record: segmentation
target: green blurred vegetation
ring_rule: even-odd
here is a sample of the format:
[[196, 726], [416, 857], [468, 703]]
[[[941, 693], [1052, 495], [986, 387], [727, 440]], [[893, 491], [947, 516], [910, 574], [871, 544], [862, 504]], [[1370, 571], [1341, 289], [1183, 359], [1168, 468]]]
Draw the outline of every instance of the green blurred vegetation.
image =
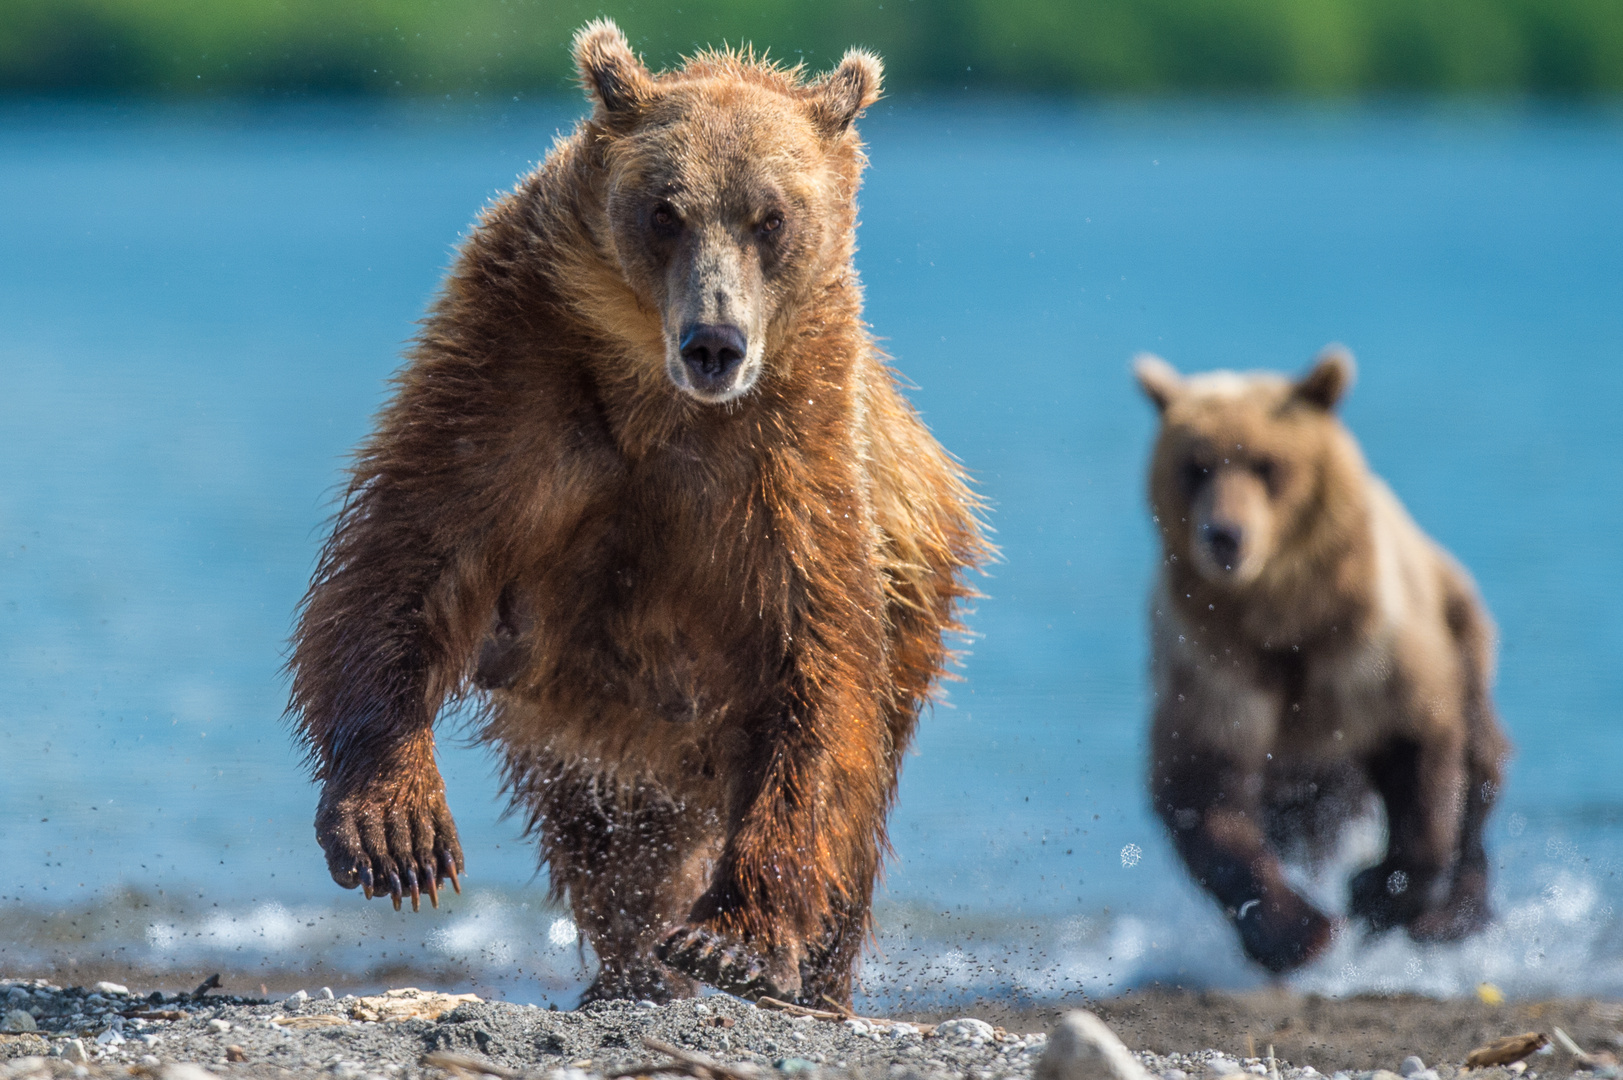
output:
[[1623, 89], [1623, 0], [727, 0], [677, 0], [661, 5], [633, 2], [604, 6], [579, 0], [0, 0], [0, 90], [16, 93], [135, 92], [172, 95], [259, 92], [349, 92], [409, 95], [557, 91], [569, 84], [569, 35], [583, 20], [602, 13], [614, 16], [653, 65], [664, 65], [701, 45], [748, 41], [778, 57], [825, 67], [852, 43], [874, 47], [886, 60], [892, 89], [937, 88], [1111, 93], [1251, 92], [1335, 95], [1401, 92], [1608, 94]]

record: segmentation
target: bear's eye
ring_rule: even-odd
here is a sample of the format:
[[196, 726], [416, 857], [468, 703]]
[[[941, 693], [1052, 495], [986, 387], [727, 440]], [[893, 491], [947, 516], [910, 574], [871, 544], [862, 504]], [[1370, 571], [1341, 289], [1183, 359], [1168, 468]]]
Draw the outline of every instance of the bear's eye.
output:
[[1258, 458], [1251, 463], [1251, 471], [1264, 485], [1272, 493], [1276, 493], [1280, 471], [1277, 465], [1273, 460], [1265, 458]]
[[650, 216], [651, 223], [658, 232], [667, 233], [674, 231], [678, 223], [678, 215], [674, 207], [667, 202], [661, 201], [655, 205]]
[[781, 229], [784, 223], [783, 214], [774, 210], [765, 216], [757, 228], [758, 233], [764, 236], [772, 234]]
[[1187, 492], [1194, 493], [1205, 483], [1210, 473], [1209, 469], [1198, 462], [1191, 461], [1184, 465], [1181, 478]]

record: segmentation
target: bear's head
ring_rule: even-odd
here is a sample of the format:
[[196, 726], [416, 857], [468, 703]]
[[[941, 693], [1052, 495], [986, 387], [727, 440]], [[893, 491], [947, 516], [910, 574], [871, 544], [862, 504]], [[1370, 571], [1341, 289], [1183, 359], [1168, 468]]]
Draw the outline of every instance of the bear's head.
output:
[[585, 129], [599, 174], [599, 240], [645, 317], [653, 356], [675, 387], [701, 402], [723, 403], [747, 394], [819, 285], [849, 267], [855, 218], [855, 195], [864, 156], [851, 122], [881, 93], [881, 66], [875, 56], [855, 49], [831, 72], [807, 83], [792, 71], [730, 51], [700, 53], [678, 70], [655, 75], [634, 55], [621, 31], [609, 20], [597, 20], [578, 32], [573, 50], [584, 86], [595, 107]]
[[1221, 587], [1242, 588], [1259, 579], [1281, 551], [1306, 549], [1331, 508], [1325, 506], [1330, 477], [1359, 459], [1357, 448], [1333, 411], [1354, 378], [1353, 360], [1345, 350], [1330, 346], [1305, 375], [1293, 381], [1276, 374], [1221, 371], [1183, 377], [1164, 360], [1145, 354], [1134, 363], [1138, 383], [1160, 412], [1161, 426], [1151, 465], [1150, 498], [1168, 558], [1192, 567], [1202, 578]]

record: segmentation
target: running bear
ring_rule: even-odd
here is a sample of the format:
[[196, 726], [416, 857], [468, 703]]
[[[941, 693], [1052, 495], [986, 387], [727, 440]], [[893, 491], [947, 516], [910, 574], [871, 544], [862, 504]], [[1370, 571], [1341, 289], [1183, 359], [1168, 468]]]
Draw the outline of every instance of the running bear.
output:
[[1451, 940], [1470, 934], [1489, 919], [1483, 827], [1498, 792], [1509, 747], [1490, 698], [1495, 629], [1467, 573], [1416, 525], [1386, 485], [1369, 471], [1357, 444], [1333, 411], [1354, 377], [1351, 356], [1331, 347], [1301, 379], [1221, 371], [1184, 378], [1158, 357], [1139, 358], [1136, 378], [1161, 415], [1148, 489], [1165, 556], [1152, 600], [1154, 715], [1150, 777], [1152, 800], [1190, 872], [1226, 909], [1249, 956], [1270, 971], [1285, 972], [1312, 960], [1330, 944], [1333, 921], [1288, 885], [1279, 858], [1292, 850], [1323, 851], [1340, 825], [1375, 795], [1384, 806], [1388, 830], [1386, 857], [1351, 880], [1349, 912], [1376, 930], [1402, 925], [1418, 941]]
[[465, 242], [357, 465], [301, 610], [291, 660], [291, 709], [321, 788], [315, 829], [337, 883], [417, 903], [464, 869], [436, 758], [432, 726], [443, 706], [471, 695], [486, 702], [479, 734], [503, 757], [507, 793], [537, 839], [555, 897], [566, 900], [601, 965], [585, 999], [691, 997], [702, 982], [744, 995], [848, 1002], [903, 755], [944, 663], [967, 573], [990, 555], [964, 473], [921, 424], [865, 327], [853, 252], [863, 148], [852, 121], [880, 95], [880, 62], [857, 50], [816, 80], [736, 52], [702, 52], [671, 72], [651, 74], [610, 21], [594, 21], [577, 34], [573, 52], [593, 110], [514, 191], [489, 206]]

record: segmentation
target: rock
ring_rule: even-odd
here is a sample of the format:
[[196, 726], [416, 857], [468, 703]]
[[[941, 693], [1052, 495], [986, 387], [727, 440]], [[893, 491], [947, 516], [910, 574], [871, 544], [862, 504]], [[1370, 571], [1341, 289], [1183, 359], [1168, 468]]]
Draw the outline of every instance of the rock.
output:
[[284, 1006], [295, 1007], [302, 1006], [305, 1002], [309, 1000], [309, 995], [306, 991], [301, 989], [288, 997], [284, 1002]]
[[123, 985], [107, 981], [94, 983], [92, 990], [98, 994], [110, 996], [127, 996], [130, 991]]
[[330, 987], [322, 987], [320, 992], [321, 998], [328, 1000], [333, 1000], [335, 996], [334, 993]]
[[209, 1032], [216, 1034], [223, 1034], [229, 1032], [232, 1028], [231, 1023], [222, 1019], [215, 1018], [208, 1021], [207, 1026]]
[[116, 1028], [110, 1026], [95, 1037], [95, 1041], [98, 1045], [107, 1046], [114, 1046], [122, 1044], [125, 1040], [123, 1034]]
[[360, 1021], [393, 1022], [414, 1019], [439, 1020], [441, 1016], [464, 1003], [478, 1003], [482, 1000], [473, 994], [454, 995], [424, 991], [410, 987], [387, 991], [384, 995], [359, 998], [350, 1009], [351, 1016]]
[[226, 1048], [226, 1058], [228, 1062], [246, 1062], [248, 1059], [244, 1048], [239, 1045], [231, 1045]]
[[162, 1068], [158, 1074], [158, 1080], [220, 1080], [215, 1074], [197, 1065], [188, 1063], [172, 1063]]
[[1398, 1074], [1394, 1073], [1389, 1070], [1375, 1070], [1370, 1076], [1369, 1080], [1401, 1080]]
[[1207, 1064], [1207, 1071], [1210, 1076], [1220, 1077], [1238, 1074], [1242, 1071], [1238, 1063], [1234, 1060], [1222, 1057], [1218, 1057], [1209, 1060]]
[[88, 1062], [89, 1058], [87, 1050], [82, 1040], [75, 1038], [67, 1040], [59, 1049], [59, 1056], [70, 1063], [81, 1064]]
[[995, 1039], [995, 1030], [991, 1024], [975, 1018], [961, 1018], [946, 1021], [938, 1025], [935, 1030], [935, 1036], [953, 1043], [977, 1046], [983, 1045]]
[[1120, 1040], [1101, 1020], [1089, 1013], [1075, 1010], [1063, 1018], [1048, 1040], [1047, 1047], [1034, 1072], [1035, 1080], [1148, 1080], [1148, 1074]]
[[4, 1018], [0, 1020], [0, 1033], [20, 1033], [33, 1032], [39, 1030], [33, 1016], [28, 1012], [21, 1009], [14, 1009], [5, 1013]]

